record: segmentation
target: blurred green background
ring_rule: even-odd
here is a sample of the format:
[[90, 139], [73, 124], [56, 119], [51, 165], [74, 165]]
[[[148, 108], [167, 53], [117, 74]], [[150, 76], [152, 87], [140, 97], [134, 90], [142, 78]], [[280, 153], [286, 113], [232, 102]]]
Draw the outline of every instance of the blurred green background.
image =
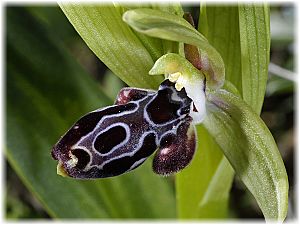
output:
[[[27, 101], [34, 94], [29, 92], [29, 86], [39, 85], [39, 80], [22, 78], [28, 73], [32, 75], [45, 66], [46, 71], [48, 66], [39, 64], [40, 58], [34, 56], [36, 49], [22, 45], [22, 35], [31, 35], [21, 32], [18, 20], [24, 18], [22, 25], [23, 31], [32, 26], [31, 21], [25, 19], [29, 17], [41, 25], [42, 29], [36, 31], [35, 35], [46, 37], [48, 33], [52, 35], [49, 39], [59, 42], [60, 46], [84, 68], [78, 73], [84, 75], [89, 74], [103, 92], [98, 95], [106, 100], [107, 105], [113, 100], [120, 89], [126, 84], [110, 71], [106, 67], [91, 51], [82, 40], [62, 12], [57, 6], [29, 6], [23, 7], [6, 5], [6, 72], [6, 102], [7, 114], [8, 118], [14, 118], [21, 122], [34, 115], [28, 110], [22, 114], [22, 107], [30, 107], [31, 102]], [[294, 82], [296, 78], [292, 72], [295, 67], [294, 63], [295, 47], [295, 7], [291, 4], [271, 6], [271, 63], [266, 95], [261, 116], [271, 131], [277, 143], [286, 167], [290, 184], [289, 199], [289, 208], [287, 220], [295, 217], [294, 170], [294, 135], [295, 131], [294, 120], [294, 112], [295, 88]], [[44, 218], [51, 218], [50, 214], [28, 189], [28, 185], [24, 184], [10, 164], [6, 161], [5, 215], [7, 219]], [[240, 181], [236, 178], [233, 184], [230, 197], [230, 211], [231, 217], [246, 218], [263, 218], [262, 214], [253, 198]], [[71, 116], [70, 121], [75, 121], [81, 115], [75, 105], [66, 116]], [[185, 11], [191, 11], [195, 20], [198, 21], [199, 7], [185, 6]], [[45, 55], [50, 54], [53, 48], [45, 41], [42, 51]], [[19, 87], [28, 88], [28, 99], [18, 93]], [[54, 124], [41, 128], [41, 135], [46, 134], [48, 129], [53, 129]], [[10, 135], [13, 129], [9, 126], [11, 121], [7, 121], [6, 136]], [[173, 191], [173, 178], [169, 176], [168, 181], [170, 187]], [[21, 55], [25, 52], [31, 53], [32, 49], [32, 55]], [[16, 110], [20, 110], [18, 115], [12, 115]], [[26, 62], [22, 57], [32, 58]], [[81, 98], [80, 93], [73, 98]], [[32, 39], [32, 45], [38, 44]], [[18, 109], [14, 108], [14, 104], [18, 104]], [[42, 91], [50, 91], [45, 87]], [[24, 52], [21, 48], [28, 48]], [[36, 124], [40, 118], [36, 117]], [[63, 133], [64, 127], [59, 129]], [[29, 128], [27, 135], [31, 135]], [[52, 77], [56, 74], [47, 74]], [[56, 69], [60, 71], [59, 64]], [[98, 107], [104, 106], [102, 102]], [[42, 99], [35, 100], [31, 101], [42, 101]], [[53, 145], [56, 139], [53, 137]], [[53, 82], [54, 86], [59, 84]], [[28, 80], [33, 83], [26, 83]], [[56, 93], [62, 95], [64, 93]], [[50, 90], [55, 91], [55, 88]]]

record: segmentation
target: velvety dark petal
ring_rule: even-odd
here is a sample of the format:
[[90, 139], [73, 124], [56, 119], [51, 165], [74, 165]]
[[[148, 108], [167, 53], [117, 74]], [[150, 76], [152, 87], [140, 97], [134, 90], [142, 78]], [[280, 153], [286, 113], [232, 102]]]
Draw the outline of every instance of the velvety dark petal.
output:
[[[155, 135], [152, 133], [144, 137], [143, 144], [133, 156], [126, 156], [119, 159], [114, 160], [110, 162], [104, 166], [103, 170], [106, 174], [110, 173], [114, 176], [124, 173], [136, 168], [145, 160], [142, 159], [145, 159], [151, 155], [157, 148], [155, 141]], [[144, 160], [140, 163], [137, 163], [141, 160]]]
[[131, 101], [136, 101], [141, 99], [149, 95], [150, 94], [154, 94], [155, 92], [155, 91], [143, 89], [133, 88], [126, 87], [126, 88], [121, 89], [121, 90], [118, 95], [115, 101], [116, 106], [117, 105], [120, 105], [125, 104]]
[[116, 176], [132, 170], [136, 168], [142, 164], [157, 148], [155, 141], [155, 136], [152, 132], [144, 138], [142, 146], [138, 150], [133, 156], [125, 156], [111, 161], [105, 165], [104, 165], [103, 169], [93, 168], [86, 172], [80, 170], [77, 166], [68, 170], [68, 172], [71, 177], [88, 179], [97, 178], [102, 178]]
[[189, 116], [186, 121], [180, 125], [177, 131], [177, 134], [167, 134], [162, 138], [160, 143], [159, 150], [157, 151], [153, 160], [153, 169], [155, 173], [163, 175], [168, 175], [172, 173], [177, 172], [185, 167], [189, 164], [193, 157], [196, 147], [196, 137], [195, 128], [193, 124], [191, 124], [191, 119]]
[[127, 111], [133, 110], [136, 106], [136, 105], [132, 103], [132, 104], [121, 105], [117, 106], [111, 106], [101, 110], [94, 111], [90, 113], [87, 114], [78, 120], [67, 132], [56, 144], [53, 148], [51, 153], [53, 158], [57, 160], [60, 158], [59, 155], [68, 155], [68, 153], [70, 149], [74, 144], [80, 140], [80, 138], [92, 131], [96, 126], [103, 116], [110, 115], [114, 115]]
[[75, 167], [80, 170], [84, 169], [90, 161], [91, 159], [90, 160], [90, 155], [85, 151], [81, 149], [74, 149], [73, 151], [72, 149], [72, 154], [77, 158], [78, 162], [77, 162]]
[[[133, 110], [137, 107], [136, 104], [131, 103], [124, 105], [112, 106], [89, 113], [77, 121], [67, 132], [55, 145], [52, 150], [51, 154], [54, 159], [58, 160], [63, 163], [68, 162], [71, 158], [72, 146], [76, 144], [81, 138], [89, 133], [94, 130], [99, 121], [105, 116], [110, 115], [117, 115], [123, 112]], [[81, 161], [80, 157], [78, 160]]]
[[59, 161], [58, 166], [58, 173], [65, 176], [70, 176], [74, 178], [85, 179], [102, 178], [116, 176], [139, 167], [160, 145], [160, 149], [155, 156], [153, 164], [154, 171], [159, 174], [169, 174], [177, 171], [185, 167], [192, 158], [196, 146], [194, 128], [191, 124], [192, 119], [189, 115], [191, 106], [191, 101], [187, 96], [183, 88], [179, 93], [174, 87], [174, 84], [168, 81], [164, 81], [161, 85], [158, 92], [154, 92], [150, 90], [131, 88], [125, 88], [120, 91], [115, 105], [94, 111], [86, 115], [73, 125], [69, 131], [63, 136], [53, 148], [52, 153], [53, 158]]
[[188, 114], [190, 110], [191, 100], [187, 96], [184, 88], [180, 91], [175, 90], [175, 84], [169, 81], [170, 80], [165, 80], [160, 86], [160, 88], [156, 97], [147, 107], [146, 110], [148, 114], [150, 119], [156, 124], [162, 124], [171, 121], [175, 119], [179, 116], [184, 114]]
[[115, 126], [111, 128], [97, 136], [97, 137], [94, 143], [94, 147], [99, 153], [104, 154], [108, 153], [109, 152], [116, 146], [125, 140], [127, 135], [125, 130], [124, 127], [120, 126]]
[[177, 117], [178, 117], [177, 112], [179, 110], [181, 103], [179, 102], [171, 102], [169, 99], [171, 98], [172, 92], [170, 89], [164, 89], [159, 91], [157, 98], [154, 99], [148, 106], [146, 110], [151, 120], [152, 121], [156, 124], [161, 124], [173, 120]]

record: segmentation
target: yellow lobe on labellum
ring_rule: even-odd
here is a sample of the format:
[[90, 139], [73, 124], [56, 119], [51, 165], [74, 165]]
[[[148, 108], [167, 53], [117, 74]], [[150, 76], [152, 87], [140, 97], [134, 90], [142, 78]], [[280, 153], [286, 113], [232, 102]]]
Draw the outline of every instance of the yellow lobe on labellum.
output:
[[174, 72], [176, 73], [172, 73], [168, 75], [167, 76], [167, 80], [168, 78], [171, 82], [175, 83], [175, 87], [177, 91], [179, 91], [184, 87], [187, 80], [185, 77], [185, 75], [180, 72]]
[[68, 175], [63, 166], [62, 162], [60, 160], [57, 166], [57, 174], [63, 176], [64, 177], [68, 177]]
[[178, 72], [174, 72], [176, 73], [169, 74], [168, 78], [172, 83], [173, 81], [173, 83], [177, 81], [178, 79], [182, 74], [183, 73]]
[[179, 76], [175, 84], [175, 87], [177, 91], [181, 91], [182, 88], [186, 86], [186, 84], [188, 81], [184, 75], [182, 74], [183, 75]]
[[176, 81], [175, 86], [176, 90], [179, 91], [184, 87], [183, 85], [177, 82]]

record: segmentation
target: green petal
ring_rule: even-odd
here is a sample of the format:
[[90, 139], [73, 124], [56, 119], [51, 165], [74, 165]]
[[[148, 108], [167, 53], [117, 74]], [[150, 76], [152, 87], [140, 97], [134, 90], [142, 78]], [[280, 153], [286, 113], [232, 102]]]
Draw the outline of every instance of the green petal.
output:
[[166, 12], [162, 12], [157, 10], [147, 9], [137, 9], [133, 10], [130, 10], [123, 14], [123, 20], [127, 23], [134, 29], [140, 32], [148, 35], [154, 37], [190, 44], [198, 47], [201, 55], [202, 71], [206, 73], [207, 84], [207, 88], [214, 89], [218, 89], [223, 85], [225, 73], [224, 68], [224, 64], [222, 59], [218, 52], [211, 46], [203, 35], [202, 35], [195, 29], [185, 20], [181, 17]]
[[219, 145], [227, 158], [238, 175], [256, 199], [264, 215], [267, 220], [275, 220], [282, 221], [286, 218], [288, 203], [288, 181], [286, 171], [275, 141], [267, 127], [258, 115], [242, 100], [238, 97], [224, 90], [221, 90], [208, 98], [208, 115], [204, 121], [204, 125]]

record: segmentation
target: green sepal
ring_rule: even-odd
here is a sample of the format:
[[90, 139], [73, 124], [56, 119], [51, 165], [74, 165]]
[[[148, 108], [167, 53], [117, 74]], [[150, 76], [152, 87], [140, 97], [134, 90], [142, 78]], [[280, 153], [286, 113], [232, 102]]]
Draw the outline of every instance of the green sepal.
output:
[[204, 121], [204, 125], [209, 132], [214, 138], [219, 145], [235, 171], [253, 195], [267, 220], [275, 220], [282, 221], [286, 218], [288, 203], [288, 180], [284, 164], [273, 137], [269, 130], [260, 117], [239, 97], [225, 90], [219, 90], [218, 92], [209, 95], [207, 100], [207, 116]]
[[197, 46], [200, 54], [200, 59], [202, 66], [201, 71], [206, 75], [206, 85], [207, 89], [215, 90], [223, 86], [225, 78], [225, 69], [223, 61], [220, 55], [213, 46], [211, 46], [204, 36], [197, 31], [191, 24], [181, 17], [169, 13], [151, 9], [137, 9], [133, 10], [129, 10], [123, 14], [123, 20], [135, 30], [153, 37], [155, 37], [173, 41], [181, 42], [192, 45]]

